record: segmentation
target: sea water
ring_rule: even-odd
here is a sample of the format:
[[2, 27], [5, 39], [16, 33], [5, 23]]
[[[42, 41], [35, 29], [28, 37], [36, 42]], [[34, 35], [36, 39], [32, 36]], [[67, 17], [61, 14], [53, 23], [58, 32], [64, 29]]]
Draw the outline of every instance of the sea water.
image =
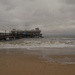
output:
[[48, 57], [48, 55], [75, 55], [75, 38], [24, 38], [26, 39], [21, 39], [10, 41], [1, 41], [0, 44], [0, 51], [3, 49], [5, 49], [7, 54], [8, 53], [9, 53], [11, 49], [12, 52], [13, 48], [15, 48], [15, 52], [19, 47], [21, 50], [21, 52], [22, 50], [25, 54], [27, 50], [28, 52], [28, 50], [32, 52], [29, 52], [33, 54], [38, 54], [39, 55], [43, 58], [50, 62], [56, 62], [64, 64], [75, 64], [75, 58], [64, 57], [64, 58], [59, 60], [57, 59], [51, 58], [53, 57]]
[[[71, 47], [75, 47], [75, 38], [26, 38], [28, 39], [16, 40], [12, 41], [12, 44], [10, 41], [4, 42], [1, 41], [0, 44], [0, 48], [26, 48], [30, 49], [31, 48], [36, 48], [34, 47], [38, 48], [37, 47], [41, 48], [45, 47], [46, 48], [60, 48]], [[16, 43], [16, 41], [17, 41], [17, 42]]]

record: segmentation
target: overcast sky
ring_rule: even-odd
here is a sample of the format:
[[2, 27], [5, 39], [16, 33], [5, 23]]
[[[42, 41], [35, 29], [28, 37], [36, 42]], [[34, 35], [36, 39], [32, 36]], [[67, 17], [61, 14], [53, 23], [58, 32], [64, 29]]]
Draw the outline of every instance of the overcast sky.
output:
[[40, 27], [38, 28], [42, 29], [43, 33], [46, 34], [44, 33], [53, 34], [74, 34], [75, 32], [75, 0], [0, 0], [0, 30], [6, 30], [15, 28], [18, 29], [32, 29], [36, 27]]

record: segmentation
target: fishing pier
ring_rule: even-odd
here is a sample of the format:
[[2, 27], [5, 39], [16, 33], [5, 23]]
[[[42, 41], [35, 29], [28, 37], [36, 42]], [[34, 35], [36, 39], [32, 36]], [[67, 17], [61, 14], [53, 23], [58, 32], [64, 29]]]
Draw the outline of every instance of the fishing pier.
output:
[[32, 30], [17, 30], [15, 29], [11, 30], [8, 34], [5, 30], [4, 34], [3, 32], [0, 32], [0, 40], [11, 40], [24, 38], [42, 38], [43, 37], [41, 33], [41, 30], [38, 28], [36, 28]]

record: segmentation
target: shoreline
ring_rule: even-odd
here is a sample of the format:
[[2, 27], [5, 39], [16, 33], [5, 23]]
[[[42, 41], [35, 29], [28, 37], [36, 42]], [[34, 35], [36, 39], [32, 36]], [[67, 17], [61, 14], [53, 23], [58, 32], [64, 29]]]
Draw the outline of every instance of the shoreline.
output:
[[53, 62], [67, 64], [75, 64], [75, 48], [49, 48], [48, 50], [44, 49], [46, 50], [37, 49], [39, 50], [31, 50], [23, 49], [19, 48], [21, 49], [17, 48], [18, 49], [14, 48], [15, 49], [11, 48], [13, 49], [0, 49], [0, 55], [25, 55], [29, 56], [27, 55], [33, 56], [37, 56], [42, 59], [43, 59], [47, 62]]
[[29, 53], [30, 54], [31, 52], [31, 54], [44, 55], [42, 54], [49, 55], [75, 55], [75, 48], [74, 47], [72, 48], [34, 48], [30, 49], [24, 48], [10, 48], [2, 49], [4, 48], [0, 49], [0, 54], [3, 53], [8, 53], [6, 54], [13, 53], [20, 53], [24, 54]]

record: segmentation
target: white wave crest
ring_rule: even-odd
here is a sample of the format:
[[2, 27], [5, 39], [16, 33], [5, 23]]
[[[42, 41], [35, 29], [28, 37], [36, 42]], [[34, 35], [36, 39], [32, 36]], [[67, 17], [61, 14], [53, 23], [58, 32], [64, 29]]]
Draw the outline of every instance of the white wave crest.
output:
[[42, 39], [29, 39], [17, 40], [17, 42], [15, 41], [9, 42], [11, 41], [5, 42], [0, 42], [0, 48], [29, 48], [42, 47], [56, 48], [72, 47], [75, 47], [75, 40], [73, 39], [52, 39], [48, 38], [44, 38]]

